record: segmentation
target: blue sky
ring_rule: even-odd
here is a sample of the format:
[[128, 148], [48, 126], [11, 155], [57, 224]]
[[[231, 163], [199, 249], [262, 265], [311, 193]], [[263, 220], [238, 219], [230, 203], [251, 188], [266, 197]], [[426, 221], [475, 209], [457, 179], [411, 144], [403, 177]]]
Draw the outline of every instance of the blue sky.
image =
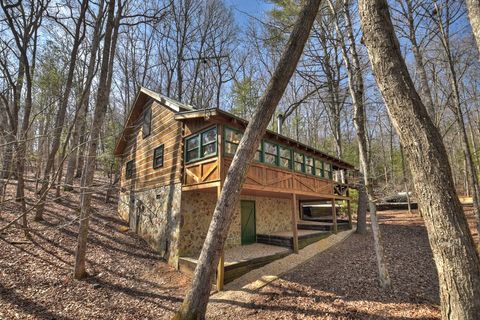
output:
[[226, 5], [233, 9], [233, 11], [237, 23], [240, 27], [244, 27], [247, 23], [250, 15], [255, 17], [261, 20], [264, 15], [265, 11], [267, 11], [272, 5], [265, 0], [225, 0]]

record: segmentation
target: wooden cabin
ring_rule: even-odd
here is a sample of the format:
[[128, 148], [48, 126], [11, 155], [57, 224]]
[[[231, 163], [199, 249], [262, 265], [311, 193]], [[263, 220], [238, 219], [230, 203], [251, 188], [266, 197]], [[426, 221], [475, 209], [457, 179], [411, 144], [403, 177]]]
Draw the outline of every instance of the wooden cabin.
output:
[[[115, 155], [122, 159], [119, 204], [119, 215], [129, 222], [130, 228], [147, 240], [171, 265], [178, 267], [182, 257], [197, 257], [202, 247], [216, 202], [233, 156], [248, 122], [220, 109], [197, 109], [143, 88], [137, 96], [115, 149]], [[241, 192], [241, 200], [236, 210], [226, 243], [226, 249], [258, 242], [288, 247], [295, 251], [322, 236], [308, 231], [315, 230], [315, 221], [303, 219], [302, 203], [316, 201], [328, 202], [332, 210], [330, 229], [335, 232], [339, 225], [335, 203], [340, 202], [347, 204], [346, 212], [350, 213], [350, 202], [347, 177], [354, 167], [350, 164], [306, 145], [268, 130], [257, 150]], [[351, 227], [351, 220], [341, 222]]]

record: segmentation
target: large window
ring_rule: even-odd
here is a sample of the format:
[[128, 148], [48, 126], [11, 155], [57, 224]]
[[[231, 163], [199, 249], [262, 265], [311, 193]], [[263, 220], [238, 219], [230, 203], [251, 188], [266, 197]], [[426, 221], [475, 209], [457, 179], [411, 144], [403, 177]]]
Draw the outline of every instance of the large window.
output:
[[305, 157], [305, 173], [312, 175], [314, 174], [314, 159], [312, 157], [306, 156]]
[[145, 108], [143, 116], [142, 133], [143, 138], [145, 138], [149, 136], [151, 132], [151, 125], [152, 115], [151, 104]]
[[279, 150], [280, 156], [279, 164], [281, 167], [288, 168], [292, 169], [292, 154], [291, 150], [285, 147], [281, 146], [279, 146]]
[[153, 162], [153, 168], [158, 168], [163, 166], [164, 152], [164, 146], [163, 144], [158, 147], [154, 149]]
[[304, 155], [296, 152], [294, 154], [294, 167], [295, 171], [304, 172]]
[[189, 162], [202, 159], [217, 154], [217, 129], [218, 128], [214, 127], [203, 131], [193, 136], [186, 139], [186, 161]]
[[278, 152], [277, 145], [266, 141], [264, 141], [263, 144], [264, 159], [263, 159], [265, 163], [276, 165], [278, 164]]
[[125, 175], [126, 179], [131, 179], [133, 177], [134, 161], [135, 160], [131, 160], [126, 163], [126, 170]]
[[[286, 146], [262, 139], [254, 156], [255, 161], [285, 168], [315, 176], [331, 179], [333, 174], [332, 165], [323, 161], [299, 152], [295, 152]], [[228, 155], [233, 155], [237, 149], [243, 134], [240, 130], [225, 127], [224, 134], [224, 153]], [[187, 155], [191, 152], [191, 157], [195, 157], [199, 152], [202, 147], [194, 137], [192, 137], [191, 148], [187, 150]]]
[[241, 132], [233, 129], [227, 128], [225, 128], [225, 153], [233, 155], [236, 151], [243, 135]]
[[327, 179], [332, 179], [333, 174], [332, 171], [332, 165], [330, 163], [324, 162], [324, 177], [329, 178]]
[[323, 161], [316, 159], [315, 160], [315, 175], [320, 177], [324, 177], [323, 168]]

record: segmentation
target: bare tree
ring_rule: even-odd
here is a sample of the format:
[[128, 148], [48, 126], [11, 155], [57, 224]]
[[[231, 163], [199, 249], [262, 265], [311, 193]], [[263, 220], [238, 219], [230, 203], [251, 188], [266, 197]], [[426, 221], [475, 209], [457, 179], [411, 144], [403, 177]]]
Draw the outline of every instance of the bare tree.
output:
[[440, 135], [430, 118], [424, 105], [415, 89], [400, 51], [400, 46], [395, 34], [391, 20], [388, 3], [384, 0], [360, 0], [359, 5], [364, 42], [367, 47], [373, 71], [393, 124], [405, 149], [420, 207], [422, 211], [439, 277], [442, 319], [477, 319], [480, 312], [480, 264], [462, 207], [455, 190], [447, 154]]

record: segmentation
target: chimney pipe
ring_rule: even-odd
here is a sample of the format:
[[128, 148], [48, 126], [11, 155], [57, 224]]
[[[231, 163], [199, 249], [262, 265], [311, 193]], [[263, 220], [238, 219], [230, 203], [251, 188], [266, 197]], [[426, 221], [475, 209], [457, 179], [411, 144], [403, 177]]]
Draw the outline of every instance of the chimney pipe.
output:
[[278, 134], [282, 134], [283, 119], [283, 116], [280, 112], [277, 116], [277, 132]]

